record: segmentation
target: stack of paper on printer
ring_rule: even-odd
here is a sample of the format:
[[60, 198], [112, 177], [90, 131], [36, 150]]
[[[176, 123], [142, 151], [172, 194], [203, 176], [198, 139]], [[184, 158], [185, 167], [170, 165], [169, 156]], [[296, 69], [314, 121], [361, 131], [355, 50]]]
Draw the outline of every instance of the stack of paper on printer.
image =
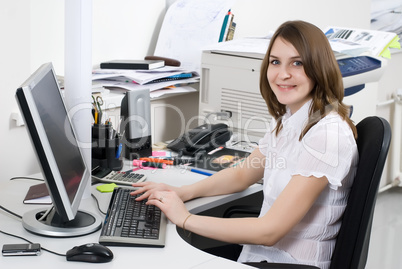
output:
[[[150, 70], [133, 70], [111, 69], [97, 69], [93, 70], [92, 79], [94, 85], [98, 85], [107, 88], [121, 88], [130, 91], [141, 89], [148, 89], [152, 92], [161, 90], [165, 90], [160, 93], [172, 93], [194, 91], [193, 87], [186, 87], [189, 85], [199, 82], [199, 75], [197, 72], [189, 71], [179, 67], [166, 66], [161, 68]], [[155, 95], [151, 97], [155, 97], [159, 94]]]
[[399, 37], [396, 33], [381, 31], [362, 29], [339, 27], [328, 27], [324, 32], [329, 40], [333, 51], [344, 54], [355, 56], [361, 55], [363, 53], [368, 53], [372, 56], [380, 57], [391, 58], [391, 54], [389, 48], [393, 48], [400, 49]]

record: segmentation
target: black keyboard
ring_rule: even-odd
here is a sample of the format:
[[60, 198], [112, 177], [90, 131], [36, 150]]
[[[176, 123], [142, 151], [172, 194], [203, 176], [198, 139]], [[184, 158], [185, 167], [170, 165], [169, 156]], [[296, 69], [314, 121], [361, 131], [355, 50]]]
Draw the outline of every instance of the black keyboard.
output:
[[99, 243], [108, 246], [137, 246], [160, 247], [164, 247], [165, 243], [167, 220], [165, 216], [157, 206], [147, 205], [145, 200], [139, 202], [135, 200], [136, 196], [131, 196], [130, 193], [134, 189], [124, 188], [116, 188], [113, 193], [101, 232]]

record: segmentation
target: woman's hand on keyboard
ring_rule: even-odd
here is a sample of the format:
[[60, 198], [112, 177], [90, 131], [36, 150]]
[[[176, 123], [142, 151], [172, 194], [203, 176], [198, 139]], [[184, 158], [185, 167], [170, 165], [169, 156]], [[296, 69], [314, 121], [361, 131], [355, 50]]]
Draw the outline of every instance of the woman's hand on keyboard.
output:
[[148, 198], [147, 205], [154, 205], [160, 208], [163, 213], [165, 214], [168, 219], [181, 228], [185, 220], [190, 214], [186, 208], [183, 202], [176, 192], [171, 190], [167, 191], [154, 191]]
[[140, 201], [145, 199], [149, 199], [149, 198], [154, 192], [159, 191], [172, 191], [177, 192], [179, 188], [162, 183], [157, 183], [148, 181], [148, 182], [135, 183], [131, 186], [139, 188], [131, 193], [133, 195], [143, 194], [136, 199], [136, 200]]

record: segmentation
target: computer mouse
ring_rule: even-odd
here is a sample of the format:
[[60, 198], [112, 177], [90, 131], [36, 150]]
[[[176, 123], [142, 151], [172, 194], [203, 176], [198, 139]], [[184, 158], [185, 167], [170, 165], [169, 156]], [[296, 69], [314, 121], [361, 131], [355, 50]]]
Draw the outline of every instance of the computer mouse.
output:
[[79, 246], [75, 246], [75, 247], [67, 251], [66, 256], [67, 261], [77, 261], [95, 263], [103, 263], [110, 262], [113, 258], [113, 254], [111, 250], [105, 246], [97, 243], [91, 243]]

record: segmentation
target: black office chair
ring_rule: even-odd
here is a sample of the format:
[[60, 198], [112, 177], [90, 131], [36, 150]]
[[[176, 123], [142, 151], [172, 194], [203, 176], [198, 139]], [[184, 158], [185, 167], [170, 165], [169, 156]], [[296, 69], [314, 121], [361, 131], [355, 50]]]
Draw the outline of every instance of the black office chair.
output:
[[[364, 268], [366, 264], [374, 210], [379, 184], [390, 144], [391, 138], [391, 128], [389, 124], [386, 120], [376, 116], [364, 118], [357, 126], [358, 135], [357, 144], [359, 155], [359, 162], [355, 179], [351, 189], [347, 204], [331, 261], [330, 269], [357, 269]], [[314, 266], [285, 264], [261, 263], [246, 263], [249, 265], [259, 268], [275, 269], [284, 268], [293, 269], [313, 268], [318, 269]], [[251, 213], [255, 208], [248, 211], [246, 207], [237, 208], [234, 206], [226, 210], [223, 217], [229, 217], [235, 214], [244, 214], [247, 212]]]

